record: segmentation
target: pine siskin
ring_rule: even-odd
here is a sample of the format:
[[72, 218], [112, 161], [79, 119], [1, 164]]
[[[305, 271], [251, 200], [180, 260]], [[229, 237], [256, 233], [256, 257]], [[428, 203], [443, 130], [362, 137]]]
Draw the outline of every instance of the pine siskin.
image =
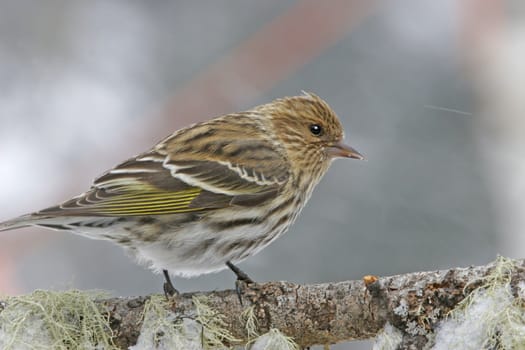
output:
[[364, 159], [357, 151], [342, 143], [344, 133], [340, 121], [327, 103], [314, 94], [306, 93], [302, 96], [282, 98], [241, 113], [226, 115], [179, 130], [156, 145], [150, 150], [120, 164], [98, 177], [88, 191], [56, 206], [0, 223], [0, 231], [32, 226], [69, 231], [89, 238], [109, 240], [125, 247], [141, 262], [145, 263], [156, 272], [163, 271], [166, 278], [165, 291], [170, 294], [174, 292], [167, 270], [173, 275], [194, 276], [231, 268], [241, 280], [252, 281], [233, 264], [257, 253], [286, 231], [295, 220], [335, 157]]

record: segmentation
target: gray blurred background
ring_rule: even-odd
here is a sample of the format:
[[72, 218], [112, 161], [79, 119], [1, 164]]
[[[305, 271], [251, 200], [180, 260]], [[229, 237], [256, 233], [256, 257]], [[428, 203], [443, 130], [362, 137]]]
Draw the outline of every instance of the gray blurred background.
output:
[[[310, 283], [358, 279], [367, 274], [385, 275], [487, 263], [499, 254], [524, 258], [525, 156], [525, 14], [522, 1], [430, 0], [383, 1], [358, 0], [310, 1], [168, 1], [0, 0], [0, 221], [52, 205], [87, 190], [93, 178], [119, 162], [146, 149], [178, 128], [225, 113], [243, 110], [280, 96], [300, 94], [301, 90], [312, 91], [324, 98], [340, 116], [346, 129], [347, 142], [366, 155], [368, 162], [337, 161], [318, 187], [308, 206], [288, 233], [258, 255], [239, 265], [258, 281], [279, 280]], [[0, 294], [22, 294], [37, 289], [104, 289], [116, 295], [137, 295], [161, 292], [162, 278], [133, 263], [121, 249], [108, 243], [41, 229], [27, 229], [2, 233], [0, 240]], [[228, 271], [192, 279], [176, 279], [175, 286], [183, 291], [233, 288], [234, 275]], [[341, 344], [334, 349], [367, 349], [369, 342]]]

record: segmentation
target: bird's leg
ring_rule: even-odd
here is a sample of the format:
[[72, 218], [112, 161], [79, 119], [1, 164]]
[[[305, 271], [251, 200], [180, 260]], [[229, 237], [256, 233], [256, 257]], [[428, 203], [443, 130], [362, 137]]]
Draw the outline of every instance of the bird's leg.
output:
[[163, 273], [165, 280], [163, 287], [165, 295], [168, 299], [174, 295], [179, 294], [179, 292], [174, 287], [171, 281], [169, 274], [167, 270], [163, 269]]
[[229, 261], [226, 262], [227, 267], [231, 269], [235, 274], [237, 277], [236, 284], [236, 292], [241, 305], [243, 305], [242, 299], [243, 289], [244, 286], [255, 283], [245, 272], [240, 269], [235, 265]]
[[254, 283], [254, 282], [248, 275], [235, 265], [229, 261], [227, 261], [226, 264], [235, 274], [237, 276], [237, 280], [241, 281], [248, 284]]

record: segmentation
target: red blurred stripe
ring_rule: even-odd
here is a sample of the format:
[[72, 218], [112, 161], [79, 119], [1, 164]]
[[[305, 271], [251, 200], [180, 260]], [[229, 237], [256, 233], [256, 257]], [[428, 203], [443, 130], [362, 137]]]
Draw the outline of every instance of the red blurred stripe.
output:
[[340, 40], [353, 28], [369, 15], [376, 4], [376, 1], [363, 0], [336, 0], [326, 1], [311, 0], [299, 1], [286, 11], [269, 22], [253, 35], [247, 38], [221, 59], [204, 70], [182, 88], [175, 93], [172, 99], [168, 102], [164, 114], [170, 115], [165, 120], [172, 123], [169, 127], [165, 125], [154, 132], [176, 129], [196, 120], [202, 120], [234, 110], [240, 105], [248, 104], [311, 61]]

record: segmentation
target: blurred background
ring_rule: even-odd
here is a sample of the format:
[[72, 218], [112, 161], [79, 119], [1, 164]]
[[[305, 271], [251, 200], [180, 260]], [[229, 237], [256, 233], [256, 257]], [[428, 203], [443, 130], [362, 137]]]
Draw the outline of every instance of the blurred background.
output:
[[[288, 233], [258, 255], [239, 265], [258, 281], [286, 280], [298, 283], [317, 283], [361, 278], [365, 274], [385, 275], [488, 263], [498, 255], [524, 258], [525, 192], [525, 5], [522, 1], [430, 0], [383, 1], [358, 0], [304, 1], [281, 0], [167, 1], [0, 0], [0, 221], [61, 202], [88, 189], [93, 178], [123, 160], [141, 152], [180, 127], [225, 113], [243, 110], [278, 97], [310, 91], [322, 96], [339, 115], [346, 129], [347, 142], [365, 155], [369, 161], [337, 161], [317, 188], [310, 203]], [[37, 289], [104, 289], [116, 295], [137, 295], [161, 292], [162, 278], [131, 261], [123, 250], [105, 241], [94, 241], [64, 233], [30, 228], [0, 234], [0, 294], [22, 294]], [[235, 276], [229, 271], [192, 279], [176, 279], [175, 286], [183, 291], [233, 288]], [[333, 349], [368, 349], [370, 342], [341, 344]]]

